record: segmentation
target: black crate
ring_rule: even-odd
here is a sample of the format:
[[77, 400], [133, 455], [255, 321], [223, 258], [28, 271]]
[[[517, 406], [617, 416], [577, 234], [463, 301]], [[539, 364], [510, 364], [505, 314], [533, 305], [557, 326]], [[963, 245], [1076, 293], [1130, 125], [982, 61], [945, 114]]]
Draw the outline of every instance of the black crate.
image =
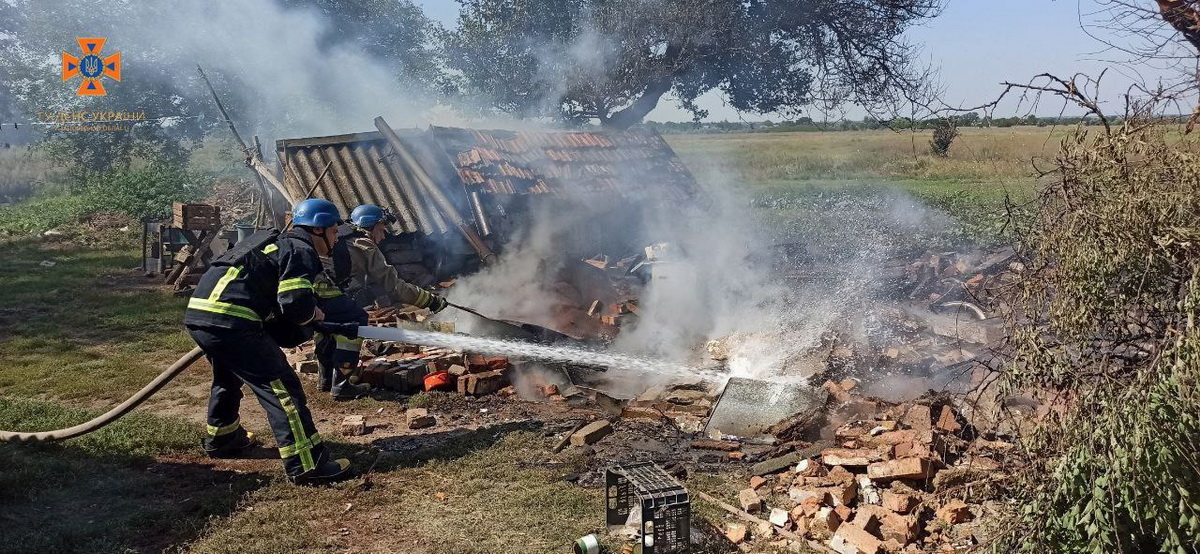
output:
[[683, 552], [689, 547], [691, 514], [689, 494], [681, 484], [661, 468], [650, 462], [614, 465], [606, 470], [606, 521], [608, 525], [625, 525], [632, 510], [636, 507], [641, 507], [642, 521], [641, 554], [659, 554]]

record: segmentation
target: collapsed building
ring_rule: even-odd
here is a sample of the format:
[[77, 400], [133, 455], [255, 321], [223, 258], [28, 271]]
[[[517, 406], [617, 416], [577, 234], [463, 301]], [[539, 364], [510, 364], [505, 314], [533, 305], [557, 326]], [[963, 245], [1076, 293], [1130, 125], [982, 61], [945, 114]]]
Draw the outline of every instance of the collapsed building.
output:
[[641, 223], [651, 220], [644, 211], [670, 206], [702, 206], [705, 198], [690, 172], [662, 137], [652, 130], [604, 131], [481, 130], [446, 127], [394, 131], [377, 119], [378, 131], [322, 137], [287, 139], [276, 142], [281, 184], [289, 202], [315, 196], [331, 200], [345, 214], [361, 203], [372, 203], [393, 211], [397, 219], [381, 249], [402, 278], [419, 286], [448, 285], [455, 279], [497, 262], [522, 233], [529, 233], [538, 213], [570, 213], [579, 217], [553, 239], [559, 259], [547, 261], [544, 289], [555, 291], [549, 305], [523, 313], [499, 314], [536, 324], [575, 339], [612, 339], [625, 319], [636, 317], [638, 289], [652, 277], [647, 267], [655, 258], [655, 239]]

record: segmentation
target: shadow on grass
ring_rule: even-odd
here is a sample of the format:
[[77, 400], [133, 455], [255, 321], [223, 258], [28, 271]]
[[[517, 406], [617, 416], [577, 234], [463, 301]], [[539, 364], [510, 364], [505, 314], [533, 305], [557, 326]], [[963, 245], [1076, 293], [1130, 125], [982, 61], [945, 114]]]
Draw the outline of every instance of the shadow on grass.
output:
[[[0, 548], [0, 552], [159, 552], [176, 548], [199, 538], [211, 518], [231, 515], [244, 495], [270, 484], [270, 479], [251, 473], [216, 470], [195, 457], [199, 433], [191, 424], [143, 414], [133, 414], [90, 435], [62, 443], [0, 444]], [[50, 402], [0, 398], [0, 428], [36, 431], [62, 427], [96, 415], [90, 411], [65, 408]]]
[[488, 426], [473, 430], [463, 429], [456, 429], [427, 434], [384, 438], [372, 442], [371, 445], [383, 451], [374, 466], [374, 471], [387, 471], [396, 469], [413, 467], [429, 461], [446, 461], [461, 458], [470, 454], [490, 448], [506, 436], [513, 433], [542, 429], [543, 423], [534, 419]]

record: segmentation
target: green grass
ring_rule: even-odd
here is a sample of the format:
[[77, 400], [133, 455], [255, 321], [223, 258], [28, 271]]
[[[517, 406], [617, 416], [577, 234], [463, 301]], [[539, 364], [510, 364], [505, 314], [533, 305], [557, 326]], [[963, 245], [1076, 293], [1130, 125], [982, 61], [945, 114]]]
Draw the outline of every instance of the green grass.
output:
[[[0, 514], [0, 552], [154, 552], [198, 535], [212, 516], [227, 514], [236, 507], [238, 499], [246, 491], [263, 486], [266, 480], [258, 476], [216, 470], [187, 460], [186, 453], [193, 450], [200, 435], [195, 424], [136, 412], [95, 433], [62, 444], [0, 444], [0, 502], [6, 507]], [[0, 397], [0, 428], [34, 431], [65, 427], [93, 418], [97, 411], [68, 408], [53, 402]], [[157, 463], [156, 458], [166, 455], [181, 456], [172, 464]]]
[[929, 153], [930, 131], [898, 133], [886, 130], [867, 131], [787, 133], [754, 133], [707, 135], [667, 135], [667, 139], [697, 176], [723, 172], [743, 184], [821, 180], [885, 180], [905, 181], [936, 180], [962, 182], [1029, 181], [1034, 172], [1033, 160], [1051, 161], [1068, 129], [1016, 127], [1004, 129], [964, 129], [945, 158]]
[[[112, 400], [129, 396], [193, 345], [180, 326], [184, 300], [148, 286], [149, 282], [132, 269], [140, 263], [137, 253], [129, 250], [103, 250], [55, 246], [42, 243], [17, 242], [5, 244], [6, 262], [0, 265], [0, 277], [6, 285], [0, 288], [0, 327], [6, 331], [0, 338], [0, 393], [13, 396], [67, 399]], [[55, 262], [50, 268], [41, 266], [43, 260]]]

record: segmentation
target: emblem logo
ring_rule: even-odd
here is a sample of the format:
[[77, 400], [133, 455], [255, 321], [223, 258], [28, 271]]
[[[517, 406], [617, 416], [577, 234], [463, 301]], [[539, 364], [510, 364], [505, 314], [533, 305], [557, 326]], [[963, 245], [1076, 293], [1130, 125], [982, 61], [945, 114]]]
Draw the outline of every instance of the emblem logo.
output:
[[103, 76], [121, 82], [121, 53], [117, 52], [102, 58], [102, 49], [106, 41], [106, 38], [89, 38], [77, 37], [77, 41], [81, 51], [81, 57], [77, 57], [67, 52], [62, 52], [62, 79], [64, 83], [72, 78], [78, 76], [82, 78], [77, 94], [81, 96], [98, 96], [107, 95], [102, 80]]

